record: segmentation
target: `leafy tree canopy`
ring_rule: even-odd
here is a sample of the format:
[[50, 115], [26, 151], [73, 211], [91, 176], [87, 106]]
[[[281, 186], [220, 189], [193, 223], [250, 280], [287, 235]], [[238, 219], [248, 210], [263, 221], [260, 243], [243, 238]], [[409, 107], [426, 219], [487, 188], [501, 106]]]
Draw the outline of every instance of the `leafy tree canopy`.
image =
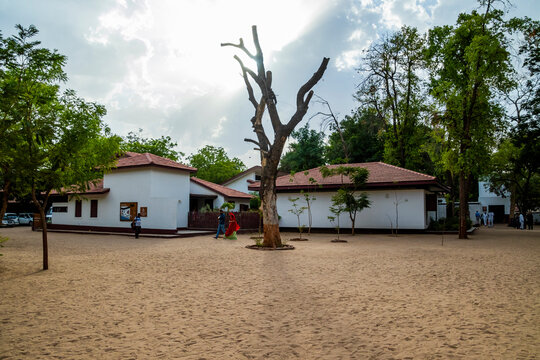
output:
[[286, 172], [296, 172], [306, 170], [317, 167], [324, 164], [324, 133], [313, 130], [310, 130], [308, 124], [303, 127], [291, 133], [292, 137], [297, 141], [289, 144], [289, 151], [282, 156], [280, 163], [280, 170]]
[[334, 164], [345, 163], [356, 163], [378, 161], [383, 161], [384, 143], [382, 137], [384, 130], [384, 120], [371, 111], [366, 109], [358, 109], [355, 113], [350, 116], [346, 116], [340, 123], [341, 130], [349, 153], [349, 158], [347, 159], [344, 152], [339, 132], [334, 132], [330, 134], [328, 144], [325, 150], [328, 163]]
[[149, 153], [176, 161], [178, 161], [185, 154], [173, 149], [178, 145], [168, 136], [162, 136], [159, 138], [146, 138], [142, 137], [142, 129], [139, 129], [137, 133], [132, 131], [124, 138], [121, 147], [123, 151], [127, 151], [139, 153]]
[[232, 177], [245, 170], [246, 170], [246, 166], [240, 159], [236, 158], [230, 159], [223, 148], [208, 145], [199, 150], [196, 154], [192, 154], [187, 158], [191, 167], [198, 168], [196, 176], [201, 179], [209, 181], [218, 184], [222, 183]]

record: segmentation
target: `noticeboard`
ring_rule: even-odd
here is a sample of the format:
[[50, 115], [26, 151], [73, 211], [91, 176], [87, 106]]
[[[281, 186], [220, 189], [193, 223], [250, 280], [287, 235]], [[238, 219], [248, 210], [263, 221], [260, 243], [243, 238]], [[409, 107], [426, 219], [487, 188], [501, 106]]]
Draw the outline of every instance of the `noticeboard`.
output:
[[120, 205], [120, 221], [132, 221], [135, 217], [137, 213], [138, 202], [121, 202]]

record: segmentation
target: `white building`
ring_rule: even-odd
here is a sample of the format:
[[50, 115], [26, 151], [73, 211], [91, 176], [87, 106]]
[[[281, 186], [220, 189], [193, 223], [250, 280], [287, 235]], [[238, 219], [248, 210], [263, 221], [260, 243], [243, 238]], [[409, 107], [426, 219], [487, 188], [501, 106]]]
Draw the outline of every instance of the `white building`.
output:
[[198, 211], [202, 208], [207, 205], [212, 209], [220, 208], [225, 202], [231, 203], [236, 206], [231, 211], [245, 211], [249, 210], [249, 204], [252, 196], [248, 194], [231, 188], [194, 177], [191, 178], [190, 195], [190, 211]]
[[221, 184], [221, 185], [241, 192], [248, 193], [248, 187], [256, 182], [261, 180], [261, 166], [253, 166], [245, 171], [234, 176]]
[[[364, 190], [367, 194], [372, 205], [357, 214], [355, 228], [364, 229], [389, 229], [394, 228], [414, 230], [423, 230], [427, 228], [431, 218], [436, 218], [437, 204], [437, 194], [448, 190], [435, 177], [379, 162], [370, 163], [345, 164], [341, 166], [362, 167], [369, 171], [369, 176]], [[301, 198], [297, 202], [299, 206], [306, 206], [303, 191], [316, 198], [311, 204], [312, 222], [312, 228], [334, 228], [333, 224], [329, 221], [328, 216], [333, 216], [329, 209], [332, 204], [331, 198], [342, 186], [351, 186], [351, 181], [346, 177], [342, 179], [339, 175], [323, 178], [319, 168], [310, 169], [307, 173], [299, 172], [293, 176], [287, 175], [279, 177], [276, 182], [278, 214], [281, 216], [280, 227], [287, 228], [293, 228], [298, 226], [297, 217], [288, 210], [293, 209], [292, 202], [288, 199]], [[352, 224], [348, 213], [342, 213], [340, 217], [340, 228], [351, 228]], [[301, 215], [301, 225], [308, 225], [308, 213], [306, 209]], [[258, 184], [254, 184], [249, 189], [258, 191]], [[340, 165], [330, 165], [329, 169]], [[314, 179], [317, 183], [313, 184], [310, 179]]]
[[[116, 168], [104, 175], [102, 180], [83, 193], [62, 195], [54, 194], [53, 212], [51, 229], [72, 229], [102, 231], [126, 231], [137, 213], [141, 213], [143, 231], [154, 233], [176, 233], [178, 229], [185, 229], [188, 225], [188, 217], [192, 187], [194, 191], [199, 192], [201, 179], [192, 181], [190, 176], [196, 169], [149, 153], [141, 154], [128, 152], [118, 160]], [[227, 189], [216, 184], [220, 192], [207, 191], [206, 196], [217, 198], [216, 207], [225, 201], [236, 200], [239, 208], [241, 203], [249, 202], [250, 195]]]
[[[494, 223], [506, 223], [509, 221], [510, 207], [511, 205], [510, 194], [508, 193], [503, 197], [489, 191], [489, 182], [479, 181], [478, 184], [478, 201], [472, 201], [468, 203], [469, 207], [469, 216], [474, 225], [476, 223], [476, 219], [475, 215], [477, 210], [480, 213], [488, 212], [487, 213], [493, 212], [494, 216]], [[441, 198], [438, 205], [438, 218], [446, 217], [446, 201]], [[460, 207], [458, 202], [455, 203], [456, 208]]]

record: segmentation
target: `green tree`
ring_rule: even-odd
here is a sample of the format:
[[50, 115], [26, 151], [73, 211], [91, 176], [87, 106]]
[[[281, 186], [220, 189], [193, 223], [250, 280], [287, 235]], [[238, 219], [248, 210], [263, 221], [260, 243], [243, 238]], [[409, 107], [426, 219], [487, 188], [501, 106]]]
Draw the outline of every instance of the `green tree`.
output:
[[185, 154], [173, 149], [178, 145], [168, 136], [161, 136], [161, 138], [145, 138], [141, 136], [143, 130], [139, 128], [138, 133], [133, 132], [129, 132], [127, 136], [123, 140], [121, 147], [122, 151], [127, 151], [139, 153], [149, 153], [176, 161], [178, 161]]
[[[332, 198], [333, 209], [342, 207], [349, 215], [352, 227], [351, 232], [354, 236], [355, 228], [355, 221], [358, 213], [364, 209], [369, 208], [371, 203], [366, 192], [357, 193], [365, 186], [370, 172], [367, 169], [359, 167], [339, 166], [331, 168], [324, 166], [321, 168], [321, 172], [324, 177], [339, 175], [342, 180], [342, 186]], [[344, 184], [343, 178], [345, 177], [349, 178], [351, 184]]]
[[[45, 219], [45, 211], [51, 191], [85, 190], [91, 182], [102, 177], [104, 172], [114, 165], [115, 155], [119, 150], [119, 138], [110, 136], [101, 119], [105, 112], [104, 107], [94, 103], [89, 103], [77, 97], [73, 91], [67, 90], [63, 96], [59, 95], [59, 83], [68, 79], [62, 68], [65, 63], [65, 57], [54, 51], [38, 47], [40, 42], [29, 40], [39, 32], [32, 26], [26, 29], [17, 24], [18, 35], [12, 37], [3, 41], [2, 90], [7, 93], [6, 101], [1, 107], [3, 120], [9, 122], [9, 127], [3, 123], [2, 130], [17, 153], [18, 166], [14, 167], [17, 179], [22, 179], [18, 185], [20, 195], [30, 194], [42, 218]], [[43, 221], [42, 229], [43, 251], [43, 268], [48, 270], [47, 223]], [[9, 159], [1, 158], [7, 164]], [[3, 177], [8, 173], [3, 170]]]
[[[510, 191], [512, 198], [512, 203], [516, 204], [520, 212], [524, 214], [528, 211], [536, 208], [540, 206], [540, 174], [538, 171], [538, 158], [533, 158], [525, 149], [527, 145], [524, 144], [518, 145], [510, 139], [506, 139], [500, 145], [497, 152], [493, 156], [489, 166], [491, 171], [489, 178], [490, 190], [500, 196], [507, 196]], [[540, 139], [537, 135], [535, 145], [538, 151]]]
[[420, 71], [425, 68], [424, 50], [425, 38], [419, 34], [416, 28], [404, 26], [398, 31], [381, 39], [370, 46], [359, 70], [363, 77], [356, 96], [361, 108], [365, 108], [378, 117], [387, 125], [384, 133], [385, 145], [384, 158], [385, 162], [414, 170], [421, 170], [426, 159], [421, 145], [426, 141], [426, 133], [423, 127], [419, 127], [422, 114], [426, 107], [425, 103], [426, 93], [425, 87], [419, 76]]
[[[327, 161], [332, 164], [347, 163], [357, 163], [379, 161], [383, 161], [384, 147], [384, 142], [383, 138], [385, 124], [384, 120], [373, 111], [364, 108], [360, 108], [350, 116], [346, 116], [340, 123], [341, 132], [336, 131], [335, 126], [331, 125], [330, 128], [334, 131], [330, 134], [328, 144], [325, 151]], [[344, 149], [347, 149], [348, 154], [344, 154]], [[344, 148], [342, 138], [346, 145]]]
[[222, 183], [246, 169], [246, 167], [240, 159], [235, 158], [230, 159], [223, 148], [207, 145], [195, 154], [191, 154], [188, 159], [190, 166], [197, 168], [197, 177], [218, 184]]
[[[20, 25], [15, 25], [17, 34], [5, 39], [0, 33], [0, 90], [2, 97], [0, 104], [0, 173], [0, 182], [3, 190], [2, 205], [0, 209], [0, 214], [2, 218], [6, 210], [8, 200], [11, 194], [20, 195], [24, 188], [22, 172], [25, 168], [24, 158], [27, 154], [21, 148], [24, 142], [24, 125], [29, 114], [36, 109], [42, 109], [55, 100], [58, 89], [58, 84], [68, 79], [62, 68], [66, 61], [66, 57], [54, 51], [38, 47], [41, 42], [30, 39], [38, 34], [38, 30], [33, 26], [25, 28]], [[38, 139], [43, 135], [41, 131], [35, 134]]]
[[507, 138], [502, 140], [491, 162], [491, 171], [489, 176], [490, 190], [500, 195], [507, 195], [509, 190], [512, 200], [511, 212], [516, 204], [521, 214], [540, 206], [540, 64], [540, 43], [539, 39], [540, 27], [540, 22], [526, 18], [522, 19], [511, 19], [508, 23], [508, 27], [511, 33], [517, 33], [520, 37], [518, 41], [519, 55], [522, 60], [522, 68], [517, 70], [516, 80], [517, 86], [505, 95], [512, 107], [513, 112], [510, 119], [513, 124]]
[[286, 152], [281, 159], [280, 164], [280, 170], [286, 172], [295, 172], [302, 171], [317, 167], [324, 164], [324, 133], [309, 129], [308, 123], [304, 127], [300, 128], [296, 131], [292, 131], [291, 137], [297, 141], [289, 144], [289, 151]]
[[493, 8], [493, 0], [480, 1], [485, 10], [483, 14], [474, 11], [470, 14], [460, 14], [455, 27], [447, 26], [433, 28], [429, 33], [429, 45], [427, 53], [430, 69], [431, 92], [436, 100], [441, 105], [443, 114], [440, 119], [446, 133], [447, 148], [444, 157], [447, 169], [454, 171], [459, 178], [460, 223], [459, 238], [467, 238], [468, 205], [471, 181], [475, 175], [481, 175], [486, 169], [487, 159], [495, 143], [495, 137], [502, 118], [502, 109], [494, 100], [494, 90], [503, 91], [512, 85], [509, 79], [512, 69], [510, 65], [503, 26], [502, 12]]

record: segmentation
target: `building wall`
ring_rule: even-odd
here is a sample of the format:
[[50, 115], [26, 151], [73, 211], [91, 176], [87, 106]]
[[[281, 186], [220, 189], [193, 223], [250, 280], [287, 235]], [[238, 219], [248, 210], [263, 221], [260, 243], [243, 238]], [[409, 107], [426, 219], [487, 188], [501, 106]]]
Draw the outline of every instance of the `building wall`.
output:
[[[370, 208], [365, 209], [357, 214], [355, 228], [376, 229], [388, 229], [396, 227], [396, 198], [398, 203], [398, 220], [400, 229], [425, 229], [428, 224], [425, 208], [425, 191], [421, 189], [413, 189], [413, 190], [369, 191], [368, 196], [371, 203]], [[312, 195], [317, 199], [312, 202], [312, 227], [319, 228], [335, 227], [328, 221], [328, 216], [335, 216], [330, 212], [331, 198], [336, 192], [313, 192]], [[285, 227], [298, 227], [297, 216], [289, 211], [294, 208], [288, 198], [301, 198], [296, 202], [298, 207], [307, 206], [302, 193], [277, 193], [277, 207], [278, 213], [281, 217], [280, 226]], [[351, 228], [352, 224], [347, 212], [340, 214], [340, 228]], [[300, 224], [308, 226], [308, 213], [306, 209], [300, 216]]]
[[[120, 202], [138, 202], [138, 208], [147, 206], [148, 212], [147, 217], [142, 218], [142, 228], [161, 229], [173, 229], [187, 227], [187, 217], [189, 210], [189, 192], [190, 186], [189, 173], [166, 169], [156, 168], [145, 168], [143, 169], [118, 169], [104, 176], [104, 188], [111, 188], [109, 193], [98, 195], [87, 195], [82, 199], [82, 217], [75, 217], [75, 199], [73, 198], [67, 203], [54, 203], [53, 206], [67, 206], [69, 210], [65, 213], [53, 212], [53, 224], [130, 228], [130, 221], [120, 221]], [[98, 215], [95, 219], [90, 217], [90, 199], [98, 199]]]
[[247, 180], [251, 180], [255, 181], [255, 176], [256, 176], [255, 172], [250, 172], [236, 179], [232, 182], [225, 185], [226, 187], [249, 194], [248, 186], [250, 185], [247, 181]]
[[[194, 195], [216, 195], [217, 197], [213, 202], [214, 208], [220, 208], [226, 200], [223, 195], [217, 193], [211, 190], [192, 181], [190, 183], [190, 193]], [[240, 204], [245, 204], [249, 205], [249, 199], [244, 200], [235, 200], [235, 208], [231, 211], [240, 211]]]

